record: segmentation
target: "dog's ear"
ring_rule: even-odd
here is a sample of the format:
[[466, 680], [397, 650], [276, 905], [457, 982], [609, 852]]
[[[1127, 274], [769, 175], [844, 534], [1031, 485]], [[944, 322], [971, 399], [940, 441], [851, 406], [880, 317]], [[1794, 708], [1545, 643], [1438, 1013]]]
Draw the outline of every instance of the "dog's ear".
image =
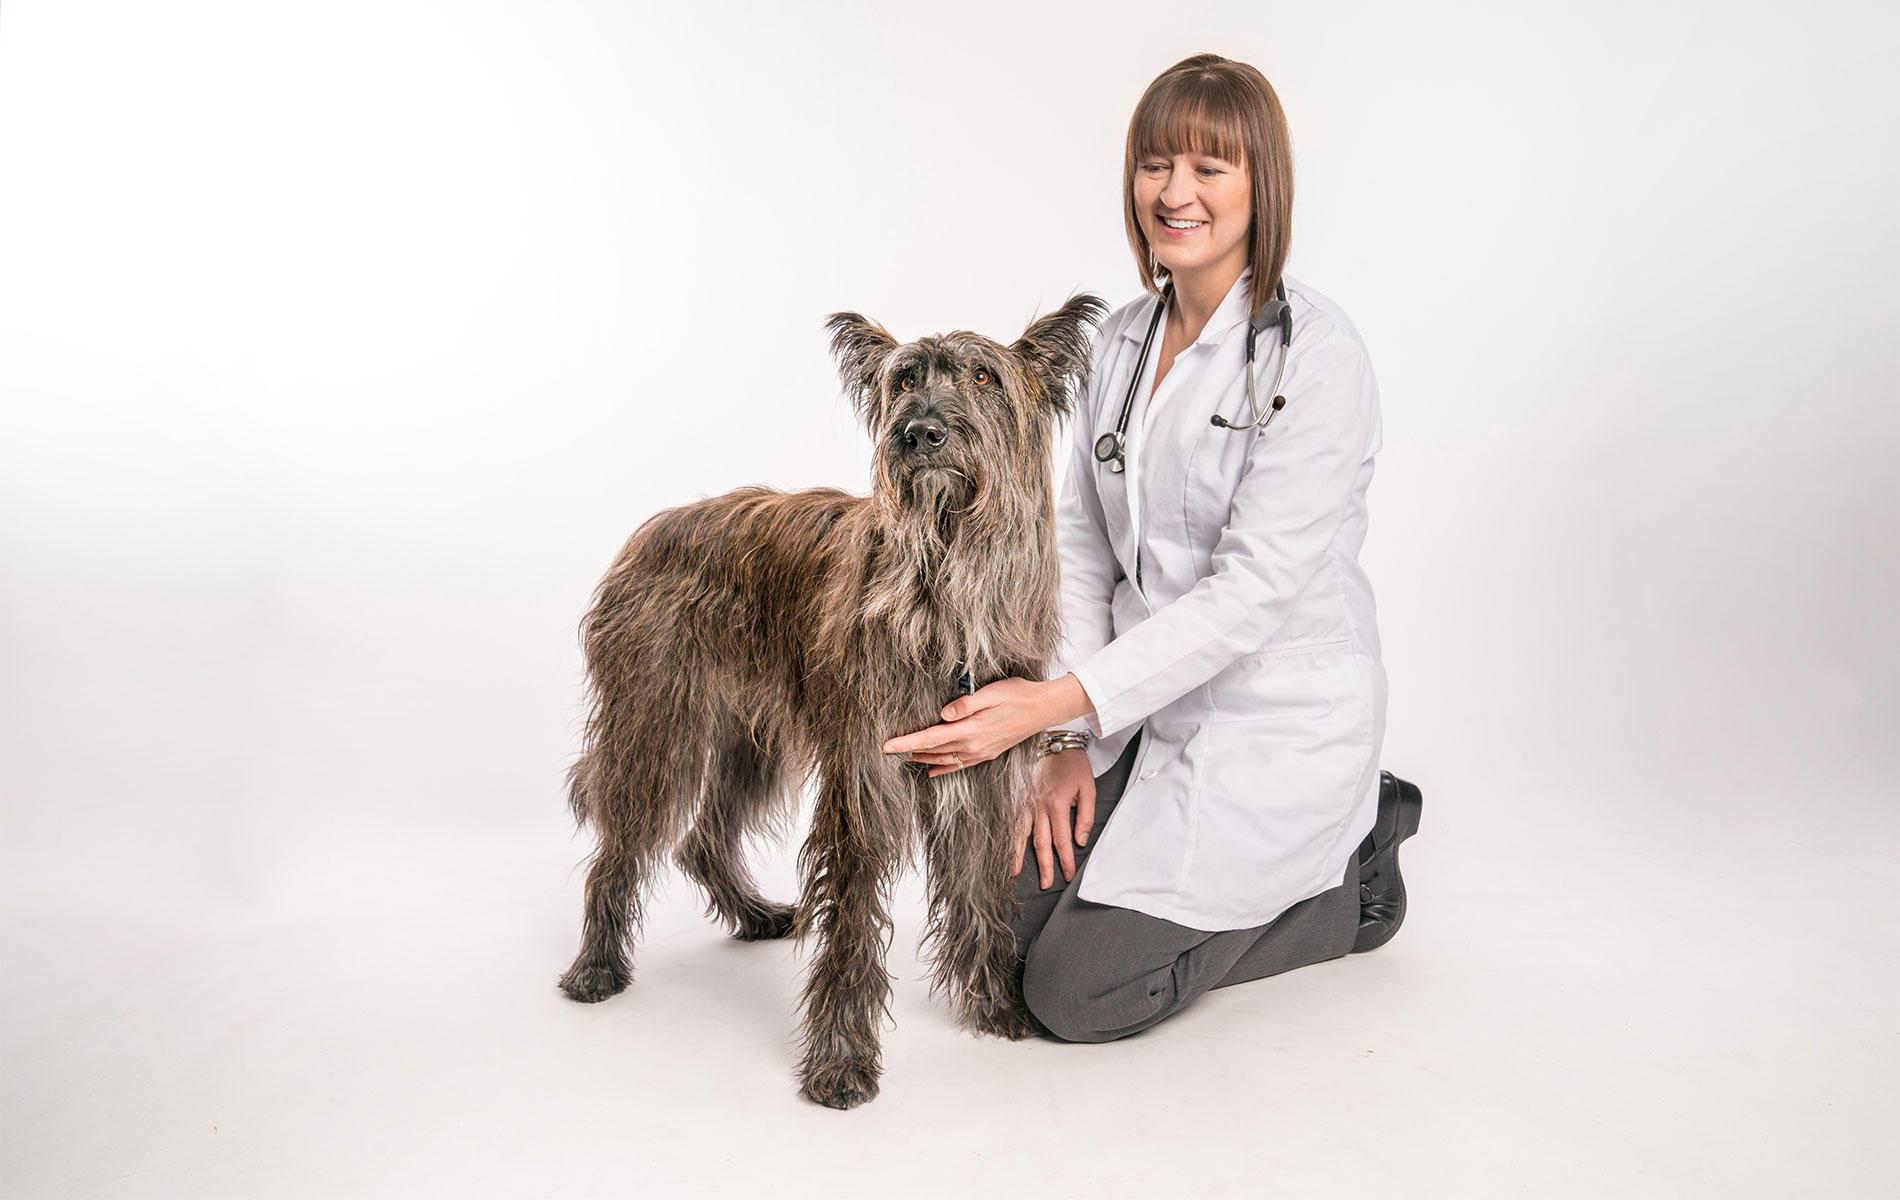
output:
[[1045, 402], [1052, 404], [1061, 415], [1067, 416], [1086, 387], [1090, 368], [1093, 335], [1109, 309], [1103, 300], [1085, 292], [1070, 299], [1062, 307], [1034, 321], [1010, 348], [1038, 378]]
[[862, 419], [875, 392], [877, 378], [885, 357], [900, 343], [880, 325], [855, 312], [835, 312], [827, 318], [826, 327], [831, 333], [830, 351], [837, 363], [846, 395]]

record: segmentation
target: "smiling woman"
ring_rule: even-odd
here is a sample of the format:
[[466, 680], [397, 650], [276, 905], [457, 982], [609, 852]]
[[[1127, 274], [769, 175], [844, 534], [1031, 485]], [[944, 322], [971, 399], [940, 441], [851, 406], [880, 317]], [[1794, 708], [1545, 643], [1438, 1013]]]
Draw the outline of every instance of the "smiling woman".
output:
[[[1070, 1041], [1109, 1041], [1152, 1026], [1206, 991], [1383, 945], [1405, 914], [1396, 848], [1418, 826], [1419, 789], [1379, 769], [1387, 696], [1371, 585], [1357, 559], [1367, 531], [1366, 494], [1382, 439], [1378, 389], [1362, 339], [1342, 309], [1316, 289], [1286, 277], [1293, 195], [1290, 134], [1277, 95], [1257, 69], [1213, 55], [1197, 55], [1162, 73], [1138, 102], [1125, 142], [1122, 211], [1144, 294], [1112, 313], [1097, 334], [1087, 392], [1079, 400], [1056, 531], [1062, 571], [1062, 640], [1047, 680], [999, 679], [942, 709], [942, 723], [886, 742], [938, 776], [969, 768], [1044, 730], [1033, 800], [1020, 815], [1018, 870], [1024, 1001], [1048, 1032]], [[1255, 413], [1255, 372], [1272, 367], [1271, 423]], [[1037, 871], [1021, 871], [1033, 848]]]

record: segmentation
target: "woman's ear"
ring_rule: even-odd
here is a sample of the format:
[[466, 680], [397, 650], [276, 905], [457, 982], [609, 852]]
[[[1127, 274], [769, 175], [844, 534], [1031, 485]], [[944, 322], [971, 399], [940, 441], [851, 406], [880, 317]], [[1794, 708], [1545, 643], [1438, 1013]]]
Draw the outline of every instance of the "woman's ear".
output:
[[871, 399], [875, 394], [877, 379], [885, 358], [898, 344], [894, 337], [880, 325], [855, 312], [836, 312], [827, 317], [826, 328], [832, 332], [830, 351], [837, 363], [845, 392], [860, 419], [864, 418]]
[[1034, 321], [1011, 348], [1040, 387], [1044, 400], [1066, 417], [1086, 387], [1090, 365], [1093, 334], [1108, 311], [1106, 303], [1092, 294], [1082, 293], [1070, 299], [1062, 307]]

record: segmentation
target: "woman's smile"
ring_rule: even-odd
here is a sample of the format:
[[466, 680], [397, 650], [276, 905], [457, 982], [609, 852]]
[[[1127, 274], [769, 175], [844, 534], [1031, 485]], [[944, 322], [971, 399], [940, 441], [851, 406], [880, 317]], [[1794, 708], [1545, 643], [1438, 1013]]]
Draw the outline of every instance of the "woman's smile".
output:
[[1177, 240], [1187, 237], [1199, 231], [1209, 223], [1205, 220], [1188, 220], [1178, 221], [1173, 218], [1158, 216], [1158, 230], [1166, 237]]

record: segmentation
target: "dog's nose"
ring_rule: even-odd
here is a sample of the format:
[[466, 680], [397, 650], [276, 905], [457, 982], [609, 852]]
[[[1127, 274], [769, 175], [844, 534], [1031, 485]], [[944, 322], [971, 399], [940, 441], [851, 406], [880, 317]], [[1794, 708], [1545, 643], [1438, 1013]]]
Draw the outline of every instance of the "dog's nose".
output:
[[911, 419], [905, 425], [902, 432], [902, 440], [907, 450], [927, 456], [933, 455], [942, 448], [947, 438], [947, 429], [942, 421], [934, 417], [925, 416]]

